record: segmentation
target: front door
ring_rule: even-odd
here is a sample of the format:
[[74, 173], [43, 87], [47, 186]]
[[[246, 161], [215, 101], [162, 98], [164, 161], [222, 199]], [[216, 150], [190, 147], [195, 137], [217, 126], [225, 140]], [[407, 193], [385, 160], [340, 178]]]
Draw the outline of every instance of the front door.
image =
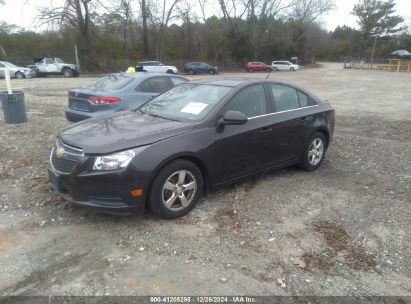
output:
[[217, 184], [264, 169], [269, 158], [267, 153], [268, 141], [271, 131], [267, 126], [267, 115], [269, 106], [263, 84], [247, 86], [240, 91], [228, 101], [221, 111], [220, 117], [228, 110], [243, 112], [249, 119], [244, 125], [228, 125], [221, 127], [216, 127], [215, 149], [213, 177]]

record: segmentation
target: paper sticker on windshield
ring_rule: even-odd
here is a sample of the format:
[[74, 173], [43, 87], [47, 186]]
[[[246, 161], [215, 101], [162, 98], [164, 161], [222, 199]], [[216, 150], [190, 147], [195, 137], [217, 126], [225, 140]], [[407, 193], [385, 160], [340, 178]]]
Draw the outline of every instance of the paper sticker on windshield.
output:
[[207, 104], [203, 103], [193, 102], [191, 102], [185, 106], [180, 112], [193, 114], [197, 115], [203, 111], [207, 106]]

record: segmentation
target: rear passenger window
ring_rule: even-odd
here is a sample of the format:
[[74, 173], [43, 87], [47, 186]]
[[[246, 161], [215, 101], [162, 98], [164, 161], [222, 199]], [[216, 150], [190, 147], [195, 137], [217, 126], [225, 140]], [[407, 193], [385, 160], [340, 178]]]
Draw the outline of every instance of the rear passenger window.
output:
[[282, 85], [272, 84], [271, 87], [272, 93], [274, 98], [275, 108], [276, 112], [285, 111], [299, 108], [299, 103], [297, 94], [296, 90], [288, 86]]
[[298, 94], [300, 105], [300, 107], [305, 107], [315, 105], [315, 103], [310, 97], [303, 93], [299, 91], [298, 90]]
[[175, 86], [179, 84], [187, 82], [187, 80], [183, 78], [177, 77], [170, 77], [170, 78], [174, 85]]
[[244, 113], [248, 118], [266, 114], [267, 112], [266, 102], [264, 89], [262, 85], [253, 85], [243, 89], [232, 98], [224, 107], [224, 112], [229, 111], [238, 111]]
[[150, 80], [146, 80], [142, 82], [136, 89], [136, 91], [143, 92], [153, 92], [151, 85], [149, 81]]
[[151, 85], [153, 91], [151, 92], [157, 93], [161, 93], [166, 91], [170, 89], [171, 87], [171, 85], [167, 77], [153, 77], [155, 78], [150, 78], [149, 81]]

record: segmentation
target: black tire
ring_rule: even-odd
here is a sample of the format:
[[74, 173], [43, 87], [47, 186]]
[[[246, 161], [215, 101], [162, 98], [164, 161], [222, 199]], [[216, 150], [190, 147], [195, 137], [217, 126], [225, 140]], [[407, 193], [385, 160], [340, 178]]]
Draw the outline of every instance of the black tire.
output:
[[[202, 196], [204, 187], [204, 181], [202, 173], [198, 167], [192, 162], [182, 159], [178, 159], [166, 165], [161, 169], [152, 182], [149, 194], [148, 205], [152, 212], [161, 218], [166, 219], [174, 219], [185, 215], [193, 209]], [[195, 189], [184, 190], [184, 188], [180, 185], [190, 185], [194, 181], [193, 188], [195, 185]], [[186, 199], [188, 199], [188, 204], [184, 207], [180, 199], [181, 195]], [[184, 181], [180, 184], [180, 172], [184, 172]], [[167, 184], [170, 186], [174, 186], [173, 190], [166, 189]], [[165, 201], [172, 201], [169, 207], [166, 206]]]
[[174, 74], [174, 72], [170, 69], [165, 72], [168, 74]]
[[190, 75], [194, 75], [195, 74], [194, 70], [190, 70], [192, 69], [188, 70], [188, 74]]
[[15, 73], [15, 78], [18, 79], [24, 79], [25, 78], [24, 74], [18, 71], [18, 72]]
[[278, 68], [276, 67], [273, 68], [274, 71], [278, 71]]
[[210, 75], [215, 75], [216, 73], [214, 69], [210, 69], [209, 72]]
[[73, 77], [73, 71], [71, 69], [65, 68], [62, 72], [64, 77], [69, 78]]
[[296, 70], [292, 67], [291, 66], [290, 71], [294, 71]]
[[[328, 144], [324, 134], [320, 133], [321, 132], [317, 132], [311, 136], [307, 142], [301, 161], [299, 165], [302, 168], [308, 171], [313, 171], [317, 169], [321, 164], [324, 160]], [[311, 155], [313, 154], [309, 152], [311, 152], [316, 140], [317, 140], [321, 141], [322, 145], [322, 151], [321, 156], [317, 155]], [[316, 162], [311, 161], [312, 159], [313, 161], [315, 157]]]

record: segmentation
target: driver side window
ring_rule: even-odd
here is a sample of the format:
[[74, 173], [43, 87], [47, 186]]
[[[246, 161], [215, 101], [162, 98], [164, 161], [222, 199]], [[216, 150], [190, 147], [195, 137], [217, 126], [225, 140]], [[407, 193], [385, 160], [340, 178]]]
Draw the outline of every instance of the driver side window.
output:
[[224, 107], [224, 112], [229, 111], [238, 111], [244, 114], [249, 118], [266, 114], [267, 112], [267, 107], [264, 89], [263, 85], [252, 85], [243, 89], [234, 96]]

